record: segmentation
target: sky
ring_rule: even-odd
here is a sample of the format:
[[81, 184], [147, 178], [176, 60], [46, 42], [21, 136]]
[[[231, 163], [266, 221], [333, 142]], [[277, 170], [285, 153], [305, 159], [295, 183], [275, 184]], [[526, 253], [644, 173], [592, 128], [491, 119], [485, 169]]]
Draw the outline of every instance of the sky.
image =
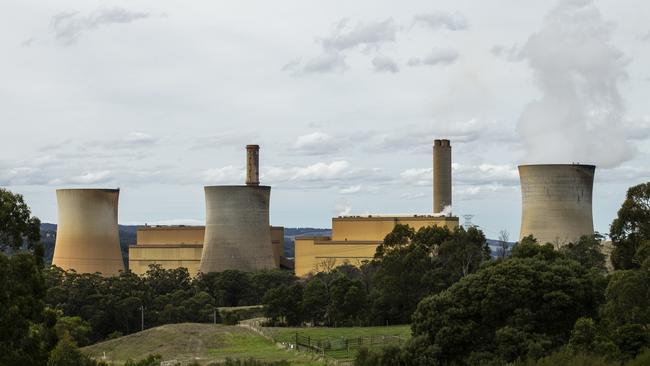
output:
[[121, 224], [202, 224], [205, 216], [203, 185], [244, 184], [245, 144], [260, 144], [261, 183], [272, 186], [271, 224], [289, 227], [331, 227], [331, 217], [343, 214], [431, 213], [432, 209], [432, 145], [434, 138], [450, 138], [453, 149], [453, 214], [470, 216], [493, 239], [506, 229], [514, 241], [520, 232], [521, 202], [517, 164], [582, 162], [597, 165], [593, 202], [595, 230], [606, 233], [630, 186], [650, 180], [650, 68], [650, 4], [636, 0], [486, 1], [235, 1], [62, 1], [8, 0], [0, 4], [0, 186], [23, 195], [33, 213], [45, 222], [56, 222], [56, 189], [82, 187], [121, 188], [119, 218]]

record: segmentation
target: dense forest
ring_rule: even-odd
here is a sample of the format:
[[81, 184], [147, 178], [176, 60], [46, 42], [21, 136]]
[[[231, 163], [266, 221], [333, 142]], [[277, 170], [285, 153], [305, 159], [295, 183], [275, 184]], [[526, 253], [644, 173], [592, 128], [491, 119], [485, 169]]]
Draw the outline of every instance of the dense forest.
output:
[[610, 229], [613, 271], [607, 272], [600, 235], [588, 236], [558, 248], [527, 237], [494, 260], [490, 253], [487, 240], [479, 229], [426, 227], [416, 231], [398, 224], [377, 249], [375, 257], [358, 267], [347, 265], [334, 267], [324, 262], [320, 272], [302, 279], [282, 270], [253, 272], [227, 271], [190, 277], [186, 269], [166, 270], [153, 265], [144, 277], [129, 272], [107, 278], [94, 274], [80, 274], [45, 265], [39, 235], [39, 223], [19, 196], [1, 189], [0, 242], [15, 250], [26, 247], [30, 250], [0, 257], [0, 364], [63, 365], [50, 360], [74, 356], [91, 366], [97, 363], [84, 357], [75, 347], [162, 324], [181, 322], [237, 322], [237, 317], [225, 319], [217, 308], [262, 304], [270, 326], [361, 326], [411, 323], [412, 337], [404, 346], [359, 352], [356, 365], [622, 365], [650, 364], [650, 258], [650, 183], [631, 187]]

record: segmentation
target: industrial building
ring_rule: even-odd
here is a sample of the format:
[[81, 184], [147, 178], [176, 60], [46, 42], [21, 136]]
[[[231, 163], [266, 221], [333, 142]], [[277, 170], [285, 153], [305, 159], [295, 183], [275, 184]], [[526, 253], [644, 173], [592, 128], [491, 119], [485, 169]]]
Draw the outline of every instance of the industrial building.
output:
[[67, 270], [73, 270], [79, 273], [100, 273], [106, 276], [117, 275], [125, 269], [119, 241], [118, 220], [118, 211], [119, 189], [60, 189], [56, 190], [58, 213], [58, 222], [55, 246], [52, 264]]
[[360, 265], [364, 262], [373, 258], [378, 245], [382, 243], [386, 235], [391, 232], [396, 224], [408, 225], [417, 230], [422, 227], [433, 226], [445, 226], [453, 229], [457, 227], [459, 221], [457, 217], [435, 216], [384, 216], [371, 215], [367, 216], [338, 217], [332, 219], [332, 235], [319, 237], [295, 237], [295, 276], [304, 276], [312, 272], [323, 271], [344, 264]]
[[[296, 237], [295, 242], [295, 275], [304, 276], [310, 273], [326, 270], [345, 263], [359, 265], [364, 261], [372, 259], [378, 245], [382, 243], [384, 238], [398, 224], [408, 225], [416, 230], [422, 227], [431, 226], [445, 226], [451, 229], [457, 228], [459, 222], [458, 217], [451, 216], [450, 210], [452, 201], [451, 145], [449, 140], [435, 140], [433, 147], [433, 214], [417, 215], [375, 215], [338, 217], [332, 219], [332, 233], [330, 237]], [[443, 211], [449, 215], [441, 214]]]
[[[151, 264], [157, 264], [166, 269], [187, 268], [191, 276], [195, 276], [199, 271], [205, 234], [205, 226], [144, 226], [137, 229], [136, 244], [129, 246], [129, 269], [139, 275], [145, 274]], [[274, 268], [293, 269], [293, 262], [285, 258], [283, 253], [284, 237], [284, 227], [270, 227], [271, 243], [273, 258]]]
[[546, 165], [522, 165], [518, 167], [520, 176], [522, 199], [522, 213], [520, 239], [532, 234], [541, 243], [552, 243], [558, 246], [575, 241], [583, 235], [594, 235], [592, 211], [592, 198], [595, 166], [591, 165], [569, 164], [548, 164]]

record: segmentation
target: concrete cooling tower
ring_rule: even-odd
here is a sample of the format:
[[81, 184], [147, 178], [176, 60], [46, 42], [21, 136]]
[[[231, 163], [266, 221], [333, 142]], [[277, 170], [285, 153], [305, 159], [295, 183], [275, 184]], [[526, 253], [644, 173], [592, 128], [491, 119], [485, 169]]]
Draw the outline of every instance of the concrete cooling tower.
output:
[[248, 149], [247, 185], [241, 186], [205, 186], [206, 214], [206, 222], [204, 244], [200, 266], [200, 271], [204, 273], [217, 272], [233, 269], [245, 271], [250, 271], [275, 268], [269, 221], [270, 186], [259, 186], [258, 175], [258, 154], [259, 146], [249, 144]]
[[434, 140], [433, 153], [433, 213], [440, 213], [444, 211], [446, 207], [451, 206], [452, 202], [452, 167], [451, 146], [449, 140], [438, 140]]
[[595, 166], [574, 164], [568, 165], [554, 164], [552, 165], [523, 165], [519, 166], [522, 196], [522, 215], [520, 239], [531, 234], [542, 244], [548, 242], [560, 245], [575, 241], [582, 235], [590, 235], [594, 233], [592, 213], [592, 196]]
[[118, 219], [118, 209], [119, 189], [57, 189], [58, 218], [57, 233], [52, 264], [67, 270], [74, 270], [79, 273], [92, 273], [99, 272], [103, 275], [108, 276], [117, 275], [125, 269], [119, 242]]

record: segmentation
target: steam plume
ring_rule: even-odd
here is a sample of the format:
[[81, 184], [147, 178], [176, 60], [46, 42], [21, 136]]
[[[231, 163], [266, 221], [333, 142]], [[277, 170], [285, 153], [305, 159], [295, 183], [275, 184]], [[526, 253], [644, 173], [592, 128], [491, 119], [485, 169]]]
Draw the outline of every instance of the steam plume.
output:
[[622, 122], [625, 109], [618, 88], [619, 84], [626, 76], [625, 68], [627, 63], [622, 52], [610, 43], [611, 23], [604, 21], [599, 11], [590, 0], [563, 0], [546, 15], [542, 29], [531, 35], [522, 49], [520, 57], [528, 62], [534, 72], [542, 98], [530, 102], [525, 108], [520, 118], [517, 130], [527, 150], [526, 160], [531, 163], [565, 163], [570, 162], [593, 163], [603, 167], [613, 167], [632, 157], [635, 150], [625, 140]]

